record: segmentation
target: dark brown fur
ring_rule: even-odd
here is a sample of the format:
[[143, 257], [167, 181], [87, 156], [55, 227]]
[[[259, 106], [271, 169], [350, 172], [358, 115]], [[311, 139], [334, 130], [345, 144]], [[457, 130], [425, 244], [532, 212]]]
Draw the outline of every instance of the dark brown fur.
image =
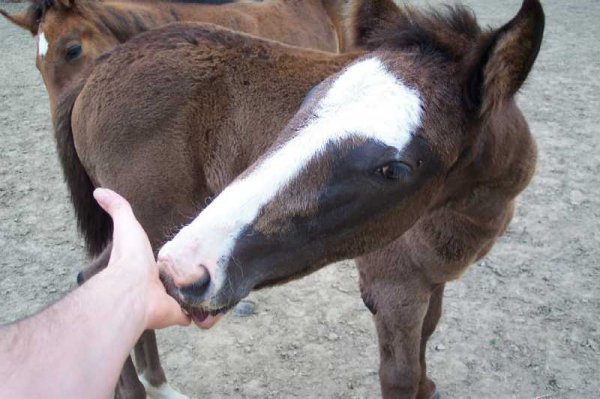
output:
[[85, 80], [81, 79], [67, 92], [60, 102], [53, 116], [55, 136], [58, 154], [75, 211], [79, 229], [84, 233], [86, 247], [89, 254], [98, 255], [104, 248], [110, 239], [112, 232], [112, 222], [110, 218], [99, 206], [91, 195], [95, 187], [82, 165], [74, 144], [71, 123], [71, 114], [73, 106], [81, 89], [85, 85]]
[[[176, 24], [142, 34], [101, 58], [79, 94], [72, 111], [73, 140], [77, 153], [93, 185], [113, 188], [127, 197], [156, 249], [169, 239], [170, 233], [189, 221], [206, 203], [277, 144], [286, 141], [311, 113], [314, 101], [294, 116], [307, 90], [368, 52], [381, 59], [391, 71], [424, 94], [425, 114], [419, 134], [431, 151], [429, 166], [433, 173], [399, 205], [376, 213], [365, 223], [349, 226], [340, 239], [334, 232], [319, 238], [318, 254], [299, 252], [312, 262], [286, 274], [284, 264], [273, 277], [266, 275], [253, 287], [285, 282], [339, 259], [357, 256], [362, 297], [374, 316], [380, 344], [382, 393], [385, 398], [430, 398], [436, 386], [426, 375], [425, 348], [440, 316], [444, 283], [459, 277], [470, 264], [486, 254], [511, 220], [516, 195], [527, 186], [536, 165], [535, 143], [513, 97], [527, 75], [539, 50], [544, 21], [539, 1], [527, 0], [516, 18], [499, 30], [480, 31], [470, 12], [455, 8], [446, 13], [423, 13], [394, 6], [390, 0], [366, 1], [358, 4], [350, 25], [354, 27], [356, 44], [367, 48], [354, 54], [336, 55], [282, 46], [208, 25]], [[300, 177], [290, 189], [282, 190], [257, 218], [254, 231], [267, 239], [272, 236], [285, 238], [295, 226], [284, 219], [292, 214], [319, 220], [313, 192], [327, 179], [327, 156], [317, 160], [324, 173], [311, 178]], [[70, 108], [72, 101], [66, 96], [57, 109]], [[255, 277], [250, 268], [239, 283]], [[316, 92], [327, 90], [328, 80]], [[70, 114], [61, 110], [61, 119]]]

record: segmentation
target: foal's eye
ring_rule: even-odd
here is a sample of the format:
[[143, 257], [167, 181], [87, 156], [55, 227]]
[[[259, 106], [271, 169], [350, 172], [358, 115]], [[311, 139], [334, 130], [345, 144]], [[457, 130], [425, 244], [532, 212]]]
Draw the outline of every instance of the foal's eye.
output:
[[377, 169], [377, 173], [388, 179], [393, 180], [398, 180], [402, 179], [410, 174], [412, 170], [410, 166], [402, 162], [392, 162]]
[[80, 56], [82, 52], [82, 48], [81, 45], [77, 44], [75, 45], [69, 46], [66, 51], [66, 59], [70, 61], [75, 59]]

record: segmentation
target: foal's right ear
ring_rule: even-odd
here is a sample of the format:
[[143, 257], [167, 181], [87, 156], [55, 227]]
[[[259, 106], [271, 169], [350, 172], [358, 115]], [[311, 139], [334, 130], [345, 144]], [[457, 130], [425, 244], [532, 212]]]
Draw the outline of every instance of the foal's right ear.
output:
[[0, 10], [0, 14], [6, 18], [10, 22], [28, 31], [33, 35], [37, 35], [38, 25], [36, 19], [29, 10], [24, 12], [19, 13], [10, 15], [5, 10]]
[[536, 59], [540, 49], [544, 30], [545, 18], [543, 10], [539, 0], [524, 0], [520, 11], [509, 23], [487, 35], [467, 59], [466, 71], [465, 94], [466, 103], [471, 110], [480, 115], [484, 114], [495, 108], [504, 101], [513, 97], [521, 87], [528, 75]]

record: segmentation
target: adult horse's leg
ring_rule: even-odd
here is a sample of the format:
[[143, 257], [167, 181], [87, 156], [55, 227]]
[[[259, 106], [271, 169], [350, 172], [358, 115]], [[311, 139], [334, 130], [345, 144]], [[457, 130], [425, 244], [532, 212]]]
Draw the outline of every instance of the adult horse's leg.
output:
[[428, 340], [436, 329], [438, 323], [442, 313], [443, 296], [444, 292], [445, 284], [440, 284], [433, 289], [429, 302], [429, 306], [423, 324], [422, 332], [421, 336], [420, 353], [421, 377], [419, 387], [417, 398], [422, 399], [433, 398], [440, 399], [439, 393], [436, 392], [436, 384], [427, 376], [426, 357], [426, 349]]

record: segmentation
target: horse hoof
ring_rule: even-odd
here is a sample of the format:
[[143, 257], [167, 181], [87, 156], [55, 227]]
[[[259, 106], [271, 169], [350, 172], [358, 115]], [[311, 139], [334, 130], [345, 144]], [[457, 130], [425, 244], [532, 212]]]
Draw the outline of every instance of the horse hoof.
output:
[[429, 399], [440, 399], [442, 398], [440, 393], [436, 391]]
[[80, 286], [85, 282], [83, 274], [83, 272], [79, 272], [77, 275], [77, 282], [78, 286]]
[[256, 305], [253, 301], [247, 300], [242, 300], [235, 306], [233, 310], [233, 314], [237, 317], [248, 317], [256, 313], [255, 312]]
[[151, 385], [147, 380], [143, 374], [138, 376], [144, 387], [146, 389], [147, 399], [190, 399], [190, 398], [173, 389], [168, 383], [164, 383], [157, 387]]

